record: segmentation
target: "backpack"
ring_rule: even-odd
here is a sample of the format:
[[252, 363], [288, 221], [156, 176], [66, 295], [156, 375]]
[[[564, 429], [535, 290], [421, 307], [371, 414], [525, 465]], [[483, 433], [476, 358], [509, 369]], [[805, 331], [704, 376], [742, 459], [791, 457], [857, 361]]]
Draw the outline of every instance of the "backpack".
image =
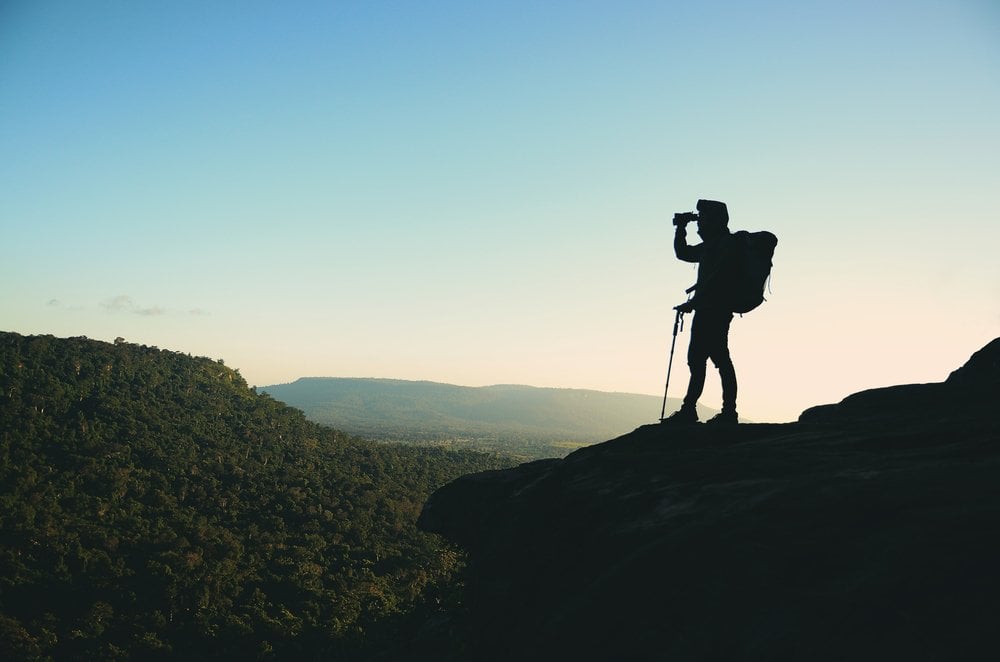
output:
[[730, 310], [735, 313], [743, 314], [756, 308], [765, 300], [763, 294], [766, 282], [770, 274], [773, 254], [777, 243], [777, 237], [772, 233], [765, 231], [754, 232], [738, 231], [732, 234], [730, 282], [726, 288], [729, 294]]

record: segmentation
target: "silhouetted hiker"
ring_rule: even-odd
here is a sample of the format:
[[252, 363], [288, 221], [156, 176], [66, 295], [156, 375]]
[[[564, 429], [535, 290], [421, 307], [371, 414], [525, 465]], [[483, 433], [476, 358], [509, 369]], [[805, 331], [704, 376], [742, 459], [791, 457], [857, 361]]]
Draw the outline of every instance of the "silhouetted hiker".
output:
[[[697, 280], [692, 299], [674, 308], [683, 313], [694, 311], [687, 360], [690, 370], [689, 384], [680, 409], [663, 421], [673, 423], [693, 423], [699, 421], [695, 406], [704, 388], [707, 361], [710, 357], [720, 373], [722, 389], [722, 411], [707, 423], [735, 424], [739, 420], [736, 408], [737, 378], [728, 347], [728, 335], [733, 315], [727, 289], [733, 282], [732, 271], [738, 267], [733, 263], [732, 236], [728, 227], [729, 215], [725, 203], [709, 200], [699, 200], [697, 204], [698, 213], [681, 213], [674, 216], [675, 232], [674, 247], [677, 258], [683, 261], [699, 263]], [[687, 242], [687, 224], [696, 220], [702, 243], [691, 246]]]

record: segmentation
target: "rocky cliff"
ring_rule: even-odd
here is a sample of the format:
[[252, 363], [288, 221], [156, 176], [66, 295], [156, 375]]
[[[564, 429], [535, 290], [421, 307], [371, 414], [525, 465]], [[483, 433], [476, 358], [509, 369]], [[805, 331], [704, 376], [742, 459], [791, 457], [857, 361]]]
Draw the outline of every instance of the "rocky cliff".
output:
[[807, 409], [795, 424], [743, 425], [733, 428], [644, 426], [625, 436], [578, 451], [561, 460], [543, 460], [512, 469], [468, 475], [439, 489], [426, 504], [419, 525], [457, 542], [469, 552], [467, 650], [470, 659], [683, 660], [999, 659], [1000, 607], [1000, 345], [998, 337], [942, 383], [897, 386], [854, 394], [838, 404]]

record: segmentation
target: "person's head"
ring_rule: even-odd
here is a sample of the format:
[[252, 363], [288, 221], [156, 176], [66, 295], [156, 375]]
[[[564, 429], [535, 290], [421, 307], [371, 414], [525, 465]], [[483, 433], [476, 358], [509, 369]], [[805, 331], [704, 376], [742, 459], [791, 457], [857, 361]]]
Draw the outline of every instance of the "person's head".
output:
[[707, 240], [724, 233], [728, 232], [728, 223], [729, 219], [728, 210], [726, 204], [718, 201], [701, 199], [697, 204], [697, 209], [699, 214], [698, 221], [698, 234]]

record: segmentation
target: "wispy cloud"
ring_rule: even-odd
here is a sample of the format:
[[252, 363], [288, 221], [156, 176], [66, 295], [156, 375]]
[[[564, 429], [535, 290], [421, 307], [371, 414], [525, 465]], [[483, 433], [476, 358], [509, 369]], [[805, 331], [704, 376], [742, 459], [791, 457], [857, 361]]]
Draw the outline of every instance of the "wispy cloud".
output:
[[[169, 315], [188, 315], [194, 317], [202, 317], [212, 315], [209, 311], [198, 307], [182, 310], [170, 310], [157, 305], [142, 305], [130, 296], [126, 294], [121, 294], [101, 301], [97, 306], [107, 314], [118, 314], [135, 315], [145, 317], [155, 317]], [[44, 304], [49, 308], [67, 311], [82, 311], [90, 308], [67, 304], [57, 298], [51, 298]]]
[[52, 298], [45, 303], [46, 307], [63, 311], [69, 311], [76, 312], [84, 310], [84, 308], [78, 305], [68, 304], [57, 298]]
[[158, 306], [142, 306], [137, 303], [128, 295], [119, 295], [110, 299], [101, 302], [100, 306], [107, 312], [116, 314], [121, 313], [135, 314], [142, 316], [157, 316], [165, 314], [165, 310]]

